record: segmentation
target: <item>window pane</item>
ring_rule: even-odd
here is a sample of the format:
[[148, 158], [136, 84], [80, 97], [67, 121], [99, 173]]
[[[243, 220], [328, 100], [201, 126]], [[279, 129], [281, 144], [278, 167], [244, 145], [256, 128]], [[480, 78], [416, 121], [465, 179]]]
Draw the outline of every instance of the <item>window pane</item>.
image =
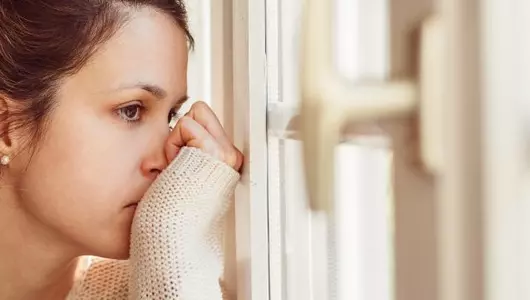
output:
[[[330, 218], [321, 213], [311, 212], [308, 207], [305, 184], [301, 141], [285, 138], [274, 125], [269, 124], [269, 218], [271, 257], [271, 296], [273, 300], [322, 299], [353, 300], [388, 300], [393, 298], [393, 238], [392, 234], [393, 214], [390, 192], [390, 168], [391, 154], [385, 139], [382, 147], [366, 146], [364, 140], [357, 138], [337, 148], [336, 175], [336, 214]], [[373, 79], [383, 79], [388, 72], [387, 38], [387, 0], [336, 0], [336, 62], [341, 75], [352, 81], [368, 78]], [[302, 0], [284, 1], [272, 0], [267, 2], [267, 23], [268, 99], [270, 108], [296, 107], [300, 102], [299, 81], [299, 50]]]

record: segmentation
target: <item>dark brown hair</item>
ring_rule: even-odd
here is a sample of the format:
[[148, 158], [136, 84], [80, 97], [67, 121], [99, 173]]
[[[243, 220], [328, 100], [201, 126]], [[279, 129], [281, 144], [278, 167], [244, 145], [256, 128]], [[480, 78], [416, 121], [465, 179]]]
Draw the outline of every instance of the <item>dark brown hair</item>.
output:
[[[181, 0], [0, 0], [0, 98], [14, 102], [19, 109], [1, 117], [2, 121], [10, 123], [12, 128], [27, 130], [28, 141], [33, 141], [42, 135], [46, 119], [53, 107], [55, 94], [62, 79], [77, 72], [83, 67], [100, 45], [107, 41], [127, 20], [131, 11], [147, 7], [169, 14], [184, 31], [192, 49], [194, 41], [188, 27], [186, 8]], [[0, 137], [5, 137], [7, 127], [2, 126]]]

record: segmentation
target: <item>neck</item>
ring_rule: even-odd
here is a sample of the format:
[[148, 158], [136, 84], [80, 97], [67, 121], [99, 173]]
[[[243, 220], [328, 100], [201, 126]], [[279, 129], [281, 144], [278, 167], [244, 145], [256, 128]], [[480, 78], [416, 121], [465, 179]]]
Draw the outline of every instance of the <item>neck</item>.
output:
[[62, 244], [57, 237], [37, 220], [25, 212], [23, 208], [16, 203], [14, 195], [6, 195], [7, 191], [3, 190], [0, 195], [0, 299], [64, 299], [72, 286], [77, 266], [77, 256], [75, 252]]

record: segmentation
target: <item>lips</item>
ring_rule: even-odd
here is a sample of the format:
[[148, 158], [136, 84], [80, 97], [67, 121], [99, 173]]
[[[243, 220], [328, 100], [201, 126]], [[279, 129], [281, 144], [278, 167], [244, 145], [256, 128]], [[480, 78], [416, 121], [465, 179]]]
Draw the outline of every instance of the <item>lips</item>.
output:
[[124, 207], [128, 208], [132, 208], [137, 207], [137, 206], [139, 202], [135, 202], [130, 204]]

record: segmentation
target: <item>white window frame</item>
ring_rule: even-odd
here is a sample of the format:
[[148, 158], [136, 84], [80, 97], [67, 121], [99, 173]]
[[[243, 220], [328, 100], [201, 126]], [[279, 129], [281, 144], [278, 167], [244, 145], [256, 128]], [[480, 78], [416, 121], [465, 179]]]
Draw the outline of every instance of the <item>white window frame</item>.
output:
[[235, 144], [244, 152], [246, 158], [242, 176], [242, 183], [236, 191], [235, 226], [236, 232], [237, 288], [237, 300], [269, 300], [269, 246], [268, 223], [267, 150], [266, 117], [266, 85], [265, 18], [265, 1], [232, 0], [232, 35], [233, 89], [233, 106], [232, 113], [234, 140]]
[[202, 100], [210, 104], [235, 144], [245, 155], [245, 163], [242, 173], [241, 183], [235, 192], [235, 206], [229, 213], [225, 243], [225, 263], [228, 267], [224, 275], [226, 281], [233, 285], [238, 300], [269, 300], [269, 263], [267, 174], [266, 112], [265, 1], [231, 0], [226, 1], [208, 0], [191, 0], [187, 3], [189, 10], [190, 26], [196, 42], [196, 48], [190, 56], [189, 69], [189, 93], [193, 100]]

